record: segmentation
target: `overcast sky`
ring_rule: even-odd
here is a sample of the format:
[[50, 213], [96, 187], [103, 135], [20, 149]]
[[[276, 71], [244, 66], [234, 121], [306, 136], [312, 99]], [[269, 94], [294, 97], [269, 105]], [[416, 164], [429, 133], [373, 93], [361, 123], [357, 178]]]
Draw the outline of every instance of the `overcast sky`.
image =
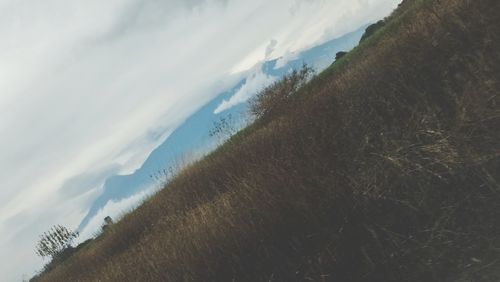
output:
[[[33, 252], [38, 235], [55, 223], [75, 228], [96, 196], [105, 177], [114, 173], [128, 173], [137, 168], [166, 135], [197, 109], [233, 83], [239, 72], [246, 70], [265, 58], [274, 58], [315, 45], [342, 35], [363, 25], [386, 16], [397, 4], [399, 0], [112, 0], [0, 0], [0, 276], [7, 281], [19, 281], [25, 273], [29, 278], [41, 262]], [[72, 189], [68, 183], [86, 182], [87, 190]]]

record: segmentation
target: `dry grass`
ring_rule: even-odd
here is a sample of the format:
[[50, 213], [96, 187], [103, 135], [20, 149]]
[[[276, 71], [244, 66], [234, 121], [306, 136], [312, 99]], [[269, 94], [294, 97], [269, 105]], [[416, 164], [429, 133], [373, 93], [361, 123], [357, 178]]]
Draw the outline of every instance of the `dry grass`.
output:
[[500, 2], [496, 0], [456, 0], [422, 1], [406, 1], [387, 21], [385, 26], [356, 49], [303, 87], [287, 101], [288, 106], [263, 124], [257, 123], [236, 136], [214, 153], [186, 169], [163, 190], [100, 237], [49, 273], [40, 276], [39, 281], [500, 281], [500, 32]]

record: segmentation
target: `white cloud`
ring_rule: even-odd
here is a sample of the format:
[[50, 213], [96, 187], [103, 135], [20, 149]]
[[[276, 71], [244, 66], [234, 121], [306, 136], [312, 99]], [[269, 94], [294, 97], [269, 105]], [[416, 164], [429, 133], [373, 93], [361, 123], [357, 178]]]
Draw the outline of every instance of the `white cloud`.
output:
[[277, 69], [284, 67], [289, 61], [293, 61], [294, 60], [298, 57], [299, 53], [295, 52], [290, 52], [288, 49], [287, 52], [278, 59], [274, 68]]
[[[54, 224], [63, 224], [74, 228], [85, 213], [90, 201], [97, 195], [99, 187], [86, 188], [85, 193], [61, 193], [60, 188], [71, 179], [73, 187], [103, 182], [106, 171], [128, 172], [136, 168], [167, 134], [197, 109], [215, 96], [227, 83], [231, 73], [249, 69], [264, 58], [271, 38], [279, 42], [268, 56], [277, 57], [312, 45], [328, 37], [338, 36], [385, 15], [397, 4], [398, 0], [303, 0], [299, 7], [293, 0], [266, 1], [222, 0], [157, 1], [153, 0], [45, 0], [0, 0], [0, 200], [0, 271], [3, 281], [17, 281], [24, 272], [29, 275], [42, 262], [34, 257], [33, 247], [39, 234]], [[247, 91], [230, 103], [235, 103], [245, 99], [251, 91]], [[255, 85], [268, 79], [255, 74]]]
[[105, 217], [109, 216], [116, 222], [120, 220], [124, 215], [134, 209], [142, 203], [146, 199], [151, 195], [152, 192], [150, 188], [149, 190], [141, 192], [129, 198], [119, 201], [111, 201], [106, 204], [105, 207], [100, 210], [99, 211], [96, 216], [91, 219], [86, 227], [80, 234], [79, 239], [74, 243], [80, 243], [90, 238], [93, 238], [101, 229]]
[[269, 59], [275, 50], [276, 47], [278, 43], [278, 41], [274, 39], [272, 39], [269, 43], [267, 47], [266, 46], [265, 59]]
[[245, 84], [231, 97], [227, 100], [222, 101], [221, 103], [214, 111], [215, 114], [218, 114], [231, 108], [237, 105], [245, 102], [260, 91], [265, 87], [276, 81], [276, 77], [270, 76], [262, 72], [260, 65], [255, 72], [249, 76]]

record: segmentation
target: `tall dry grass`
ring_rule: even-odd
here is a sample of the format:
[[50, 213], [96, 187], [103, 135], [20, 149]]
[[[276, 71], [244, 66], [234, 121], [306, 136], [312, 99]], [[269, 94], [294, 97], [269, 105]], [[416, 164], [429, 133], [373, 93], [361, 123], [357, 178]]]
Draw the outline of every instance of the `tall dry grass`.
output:
[[406, 1], [386, 21], [385, 26], [330, 68], [305, 85], [264, 123], [257, 123], [233, 138], [214, 153], [186, 168], [160, 192], [75, 255], [53, 270], [39, 277], [38, 281], [500, 281], [500, 51], [500, 2], [495, 0], [470, 0]]

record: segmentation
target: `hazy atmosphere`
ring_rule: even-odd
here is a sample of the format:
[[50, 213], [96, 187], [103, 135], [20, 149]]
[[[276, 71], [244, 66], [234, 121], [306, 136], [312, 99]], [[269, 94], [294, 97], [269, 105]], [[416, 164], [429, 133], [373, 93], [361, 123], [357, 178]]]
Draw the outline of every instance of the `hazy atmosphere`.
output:
[[[245, 72], [263, 60], [284, 57], [341, 36], [382, 18], [390, 13], [400, 1], [394, 0], [259, 0], [252, 1], [222, 0], [157, 1], [153, 0], [74, 0], [0, 0], [0, 265], [1, 281], [16, 281], [30, 277], [44, 263], [35, 256], [34, 248], [39, 235], [56, 223], [75, 229], [101, 191], [104, 182], [109, 175], [131, 173], [139, 167], [150, 153], [178, 126], [201, 107], [236, 83]], [[254, 86], [245, 88], [244, 97], [235, 97], [218, 106], [216, 113], [223, 111], [246, 99], [272, 79], [256, 73]]]

